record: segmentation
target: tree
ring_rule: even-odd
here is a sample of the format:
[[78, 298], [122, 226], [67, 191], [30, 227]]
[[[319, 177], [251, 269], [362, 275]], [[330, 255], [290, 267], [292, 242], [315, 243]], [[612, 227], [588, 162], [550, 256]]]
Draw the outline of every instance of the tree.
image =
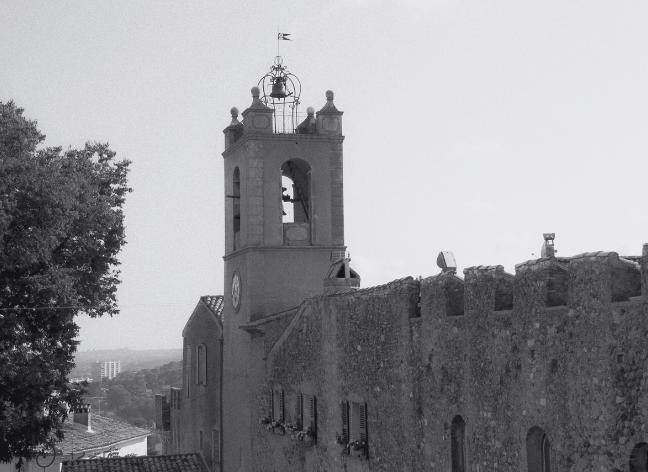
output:
[[129, 189], [127, 185], [128, 161], [117, 161], [107, 144], [87, 143], [83, 149], [37, 148], [45, 138], [37, 128], [37, 123], [23, 117], [23, 111], [11, 101], [0, 105], [0, 461], [33, 458], [35, 446], [62, 437], [61, 425], [67, 415], [68, 408], [81, 402], [83, 387], [68, 384], [68, 375], [72, 367], [78, 329], [73, 317], [84, 312], [92, 317], [118, 313], [115, 295], [118, 282], [117, 254], [125, 242], [122, 207]]
[[131, 401], [131, 393], [125, 389], [122, 385], [116, 385], [107, 390], [107, 403], [110, 408], [115, 409], [121, 408], [125, 407], [129, 405]]

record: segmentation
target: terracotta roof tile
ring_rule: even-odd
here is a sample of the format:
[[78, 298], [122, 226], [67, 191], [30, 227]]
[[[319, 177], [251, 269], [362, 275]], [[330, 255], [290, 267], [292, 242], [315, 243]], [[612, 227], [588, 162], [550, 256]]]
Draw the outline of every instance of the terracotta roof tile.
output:
[[129, 424], [108, 418], [96, 415], [91, 415], [91, 431], [85, 431], [75, 428], [71, 419], [72, 414], [63, 425], [64, 440], [56, 444], [56, 448], [62, 450], [64, 454], [75, 453], [83, 451], [87, 452], [101, 448], [107, 448], [113, 445], [127, 440], [150, 435], [151, 433], [149, 430], [136, 427]]
[[179, 472], [209, 472], [200, 454], [194, 453], [189, 454], [183, 454], [151, 456], [103, 458], [62, 462], [62, 472], [164, 472], [168, 471]]
[[223, 302], [224, 298], [221, 294], [216, 296], [203, 296], [199, 299], [211, 309], [218, 318], [222, 321], [223, 317]]

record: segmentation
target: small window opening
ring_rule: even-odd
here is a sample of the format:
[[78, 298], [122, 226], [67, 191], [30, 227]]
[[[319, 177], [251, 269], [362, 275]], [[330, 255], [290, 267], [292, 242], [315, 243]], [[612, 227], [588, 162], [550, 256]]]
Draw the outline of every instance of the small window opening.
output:
[[644, 442], [640, 442], [633, 448], [630, 455], [629, 466], [629, 472], [648, 472], [648, 444]]
[[233, 202], [233, 221], [232, 225], [233, 229], [233, 249], [236, 250], [240, 248], [240, 228], [241, 224], [240, 195], [240, 172], [238, 167], [236, 167], [233, 176], [233, 185], [231, 198]]
[[463, 419], [459, 414], [452, 419], [451, 432], [451, 450], [452, 472], [465, 472], [466, 469], [465, 464], [465, 423]]
[[550, 441], [542, 429], [537, 426], [535, 426], [529, 430], [526, 441], [527, 463], [527, 468], [528, 472], [550, 472]]

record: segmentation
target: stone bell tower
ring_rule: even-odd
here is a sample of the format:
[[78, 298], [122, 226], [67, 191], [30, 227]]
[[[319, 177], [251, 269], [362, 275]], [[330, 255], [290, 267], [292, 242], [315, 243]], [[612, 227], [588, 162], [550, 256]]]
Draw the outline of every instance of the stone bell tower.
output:
[[333, 103], [333, 92], [327, 90], [325, 106], [316, 114], [309, 106], [306, 117], [298, 117], [299, 81], [285, 70], [279, 56], [270, 72], [252, 91], [252, 104], [242, 113], [243, 121], [239, 121], [237, 108], [232, 108], [232, 122], [225, 130], [224, 172], [225, 182], [225, 278], [223, 396], [223, 471], [230, 472], [248, 470], [253, 446], [250, 429], [257, 426], [258, 418], [252, 416], [257, 400], [258, 380], [263, 377], [263, 343], [259, 333], [243, 330], [239, 326], [297, 307], [304, 299], [322, 293], [322, 284], [332, 262], [344, 254], [342, 116]]

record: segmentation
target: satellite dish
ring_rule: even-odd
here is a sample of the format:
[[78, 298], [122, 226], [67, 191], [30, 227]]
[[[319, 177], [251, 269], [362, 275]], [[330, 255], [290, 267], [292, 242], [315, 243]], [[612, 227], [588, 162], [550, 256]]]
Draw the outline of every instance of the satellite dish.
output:
[[449, 271], [456, 272], [457, 266], [453, 253], [449, 251], [441, 251], [437, 258], [437, 265], [441, 268], [444, 273]]

